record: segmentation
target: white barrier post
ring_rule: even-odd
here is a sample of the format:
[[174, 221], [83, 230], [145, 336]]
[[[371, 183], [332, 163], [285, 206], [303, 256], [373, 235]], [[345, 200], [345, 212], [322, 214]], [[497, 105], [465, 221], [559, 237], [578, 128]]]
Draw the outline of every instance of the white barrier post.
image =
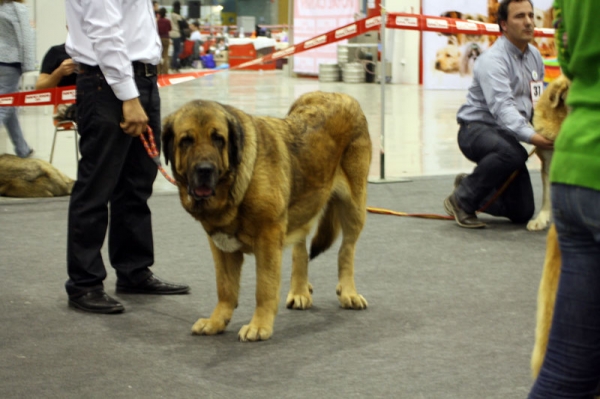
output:
[[381, 95], [381, 104], [380, 151], [380, 174], [379, 178], [369, 178], [367, 182], [376, 184], [387, 183], [409, 182], [409, 179], [399, 178], [394, 178], [390, 179], [385, 177], [385, 97], [385, 93], [387, 73], [386, 56], [386, 19], [385, 0], [381, 0], [381, 20], [380, 31], [381, 53], [381, 60], [379, 64]]

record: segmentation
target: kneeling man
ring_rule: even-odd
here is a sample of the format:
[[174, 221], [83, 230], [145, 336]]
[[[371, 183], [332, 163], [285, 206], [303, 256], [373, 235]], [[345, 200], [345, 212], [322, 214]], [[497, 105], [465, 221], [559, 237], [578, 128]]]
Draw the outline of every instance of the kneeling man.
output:
[[533, 215], [535, 209], [532, 186], [526, 164], [528, 153], [519, 141], [529, 143], [544, 149], [553, 149], [553, 142], [536, 133], [531, 125], [534, 103], [541, 94], [543, 88], [544, 66], [540, 53], [531, 43], [534, 33], [533, 8], [530, 0], [503, 0], [499, 6], [498, 19], [502, 35], [475, 63], [473, 81], [468, 91], [467, 102], [458, 110], [457, 119], [459, 124], [458, 143], [463, 154], [477, 165], [472, 174], [457, 175], [454, 192], [443, 201], [447, 213], [454, 216], [459, 226], [467, 228], [481, 228], [486, 226], [475, 214], [487, 202], [516, 170], [520, 172], [503, 194], [486, 209], [486, 213], [506, 217], [515, 223], [526, 223]]

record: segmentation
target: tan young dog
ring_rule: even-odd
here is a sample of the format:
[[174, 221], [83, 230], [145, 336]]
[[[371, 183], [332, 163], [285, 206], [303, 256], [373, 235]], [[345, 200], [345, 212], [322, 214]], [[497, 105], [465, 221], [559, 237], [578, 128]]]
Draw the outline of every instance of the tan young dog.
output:
[[[543, 271], [538, 290], [535, 342], [531, 360], [532, 377], [536, 378], [541, 368], [546, 351], [552, 320], [561, 267], [561, 259], [556, 229], [552, 223], [548, 232], [546, 253]], [[555, 140], [559, 133], [562, 124], [568, 113], [565, 101], [571, 83], [565, 76], [561, 76], [550, 83], [536, 106], [534, 117], [534, 126], [537, 132], [547, 138]], [[551, 207], [549, 173], [552, 151], [542, 150], [535, 150], [542, 161], [543, 200], [542, 209], [536, 218], [529, 222], [528, 230], [540, 230], [546, 228], [551, 218]]]
[[270, 339], [279, 303], [282, 254], [285, 245], [293, 245], [293, 259], [290, 289], [286, 301], [287, 308], [308, 309], [312, 304], [312, 287], [308, 280], [308, 254], [305, 241], [314, 224], [319, 224], [310, 249], [311, 259], [330, 247], [341, 229], [343, 239], [338, 255], [338, 282], [336, 290], [341, 307], [349, 309], [365, 309], [368, 301], [356, 291], [354, 276], [354, 254], [356, 244], [366, 219], [367, 180], [372, 152], [371, 142], [366, 119], [357, 101], [348, 95], [332, 93], [317, 92], [306, 94], [297, 99], [284, 119], [252, 116], [236, 108], [210, 101], [192, 101], [165, 119], [163, 131], [165, 158], [170, 162], [184, 209], [200, 222], [207, 233], [215, 264], [218, 302], [210, 317], [199, 319], [192, 327], [193, 334], [210, 335], [222, 333], [230, 321], [238, 302], [241, 269], [245, 254], [254, 254], [256, 259], [256, 308], [250, 323], [242, 327], [238, 334], [240, 341], [256, 341]]
[[[568, 113], [568, 109], [565, 102], [571, 82], [563, 75], [562, 75], [550, 83], [535, 106], [533, 121], [533, 125], [536, 132], [544, 137], [554, 141], [557, 137], [560, 131], [561, 126]], [[551, 218], [550, 184], [549, 179], [550, 166], [553, 150], [544, 150], [537, 148], [536, 153], [542, 162], [541, 171], [543, 190], [543, 197], [541, 210], [536, 217], [527, 223], [527, 229], [535, 231], [547, 228], [550, 222]]]

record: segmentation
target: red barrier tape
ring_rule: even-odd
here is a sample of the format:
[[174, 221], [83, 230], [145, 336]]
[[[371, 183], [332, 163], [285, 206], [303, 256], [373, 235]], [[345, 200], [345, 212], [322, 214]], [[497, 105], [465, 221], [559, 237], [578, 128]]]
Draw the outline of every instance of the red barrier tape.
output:
[[[202, 71], [158, 76], [158, 87], [164, 87], [192, 80], [206, 75], [228, 70], [239, 70], [250, 66], [263, 64], [326, 45], [355, 37], [369, 31], [381, 29], [381, 16], [362, 19], [287, 48], [228, 69]], [[436, 32], [448, 34], [491, 35], [500, 35], [498, 24], [475, 22], [447, 18], [405, 13], [385, 13], [386, 23], [386, 28], [407, 30]], [[29, 106], [52, 105], [75, 102], [75, 86], [0, 95], [0, 106]], [[538, 37], [554, 37], [554, 29], [544, 28], [540, 29], [536, 28], [534, 35]]]
[[37, 106], [62, 104], [75, 102], [75, 86], [68, 86], [34, 91], [22, 92], [0, 95], [0, 106]]

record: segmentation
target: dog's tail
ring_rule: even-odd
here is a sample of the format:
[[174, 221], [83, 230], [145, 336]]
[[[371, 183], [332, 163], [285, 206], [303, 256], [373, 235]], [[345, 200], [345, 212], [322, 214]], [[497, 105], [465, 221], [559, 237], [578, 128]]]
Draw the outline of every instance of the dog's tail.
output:
[[311, 260], [315, 258], [320, 254], [329, 249], [338, 236], [340, 229], [340, 224], [336, 208], [330, 200], [323, 215], [320, 220], [317, 231], [311, 242], [310, 253], [310, 258]]

